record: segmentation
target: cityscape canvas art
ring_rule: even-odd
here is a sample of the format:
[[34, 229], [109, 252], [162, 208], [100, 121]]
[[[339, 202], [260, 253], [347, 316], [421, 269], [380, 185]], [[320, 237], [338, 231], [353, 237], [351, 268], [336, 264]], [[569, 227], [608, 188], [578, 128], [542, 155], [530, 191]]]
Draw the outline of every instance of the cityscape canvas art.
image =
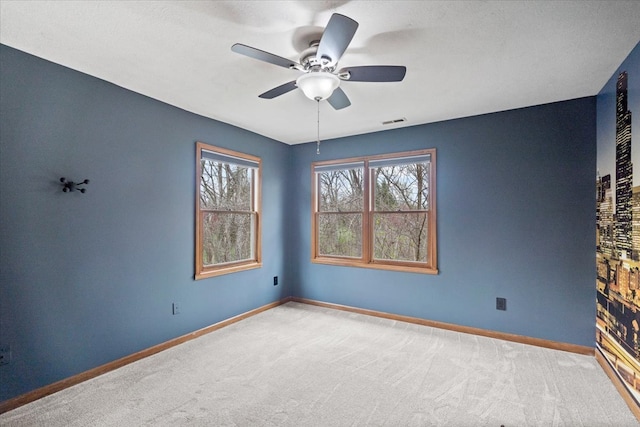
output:
[[606, 358], [624, 384], [636, 403], [640, 406], [640, 173], [634, 173], [634, 164], [640, 162], [640, 142], [633, 130], [633, 111], [639, 111], [640, 103], [639, 83], [640, 75], [638, 47], [598, 96], [598, 143], [596, 189], [596, 308], [596, 346]]

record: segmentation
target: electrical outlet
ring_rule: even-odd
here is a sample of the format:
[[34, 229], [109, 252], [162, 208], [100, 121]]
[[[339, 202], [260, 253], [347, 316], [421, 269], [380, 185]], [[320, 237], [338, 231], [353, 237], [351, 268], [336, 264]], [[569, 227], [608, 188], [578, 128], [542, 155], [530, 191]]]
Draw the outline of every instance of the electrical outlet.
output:
[[507, 304], [506, 298], [502, 298], [498, 297], [497, 299], [496, 297], [496, 309], [499, 310], [506, 311], [506, 302]]
[[11, 355], [10, 346], [8, 345], [3, 345], [5, 346], [0, 346], [0, 365], [5, 365], [10, 363], [11, 359]]
[[177, 315], [181, 313], [181, 304], [179, 303], [175, 303], [175, 301], [172, 305], [172, 311], [173, 315]]
[[278, 276], [274, 276], [273, 279], [273, 286], [277, 286], [278, 284]]

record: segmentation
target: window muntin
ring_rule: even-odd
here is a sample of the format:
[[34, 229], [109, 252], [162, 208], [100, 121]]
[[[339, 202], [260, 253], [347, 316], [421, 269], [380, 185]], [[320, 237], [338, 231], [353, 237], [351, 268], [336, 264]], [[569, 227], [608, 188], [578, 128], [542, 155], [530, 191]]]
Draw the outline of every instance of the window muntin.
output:
[[202, 143], [197, 143], [197, 175], [196, 242], [196, 279], [234, 272], [252, 268], [260, 267], [260, 188], [261, 162], [259, 158], [229, 150], [216, 147]]
[[312, 258], [313, 262], [429, 273], [437, 273], [435, 205], [435, 149], [429, 149], [395, 154], [313, 163], [314, 210], [313, 219]]

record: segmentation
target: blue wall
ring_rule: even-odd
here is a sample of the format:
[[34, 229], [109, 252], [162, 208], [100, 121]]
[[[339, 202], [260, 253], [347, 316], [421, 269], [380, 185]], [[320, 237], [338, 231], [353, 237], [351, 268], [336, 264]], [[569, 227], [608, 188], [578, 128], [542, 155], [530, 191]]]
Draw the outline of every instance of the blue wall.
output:
[[[289, 295], [590, 346], [594, 345], [594, 241], [595, 97], [324, 142], [318, 157], [314, 144], [288, 146], [235, 127], [188, 113], [105, 82], [0, 45], [0, 345], [11, 344], [12, 364], [0, 367], [0, 401], [12, 397]], [[311, 161], [425, 148], [438, 148], [438, 237], [440, 274], [435, 276], [311, 264], [310, 259], [310, 167]], [[259, 156], [263, 158], [263, 268], [194, 282], [193, 277], [195, 141], [199, 140]], [[59, 177], [91, 180], [86, 194], [63, 194], [57, 181]], [[509, 299], [507, 312], [494, 310], [497, 295]], [[171, 302], [181, 302], [183, 314], [171, 315]], [[280, 276], [280, 286], [272, 287], [272, 276]]]
[[[595, 161], [596, 155], [595, 98], [591, 97], [522, 109], [329, 141], [322, 144], [320, 156], [316, 155], [314, 143], [294, 147], [294, 176], [298, 176], [301, 190], [293, 203], [299, 214], [289, 241], [298, 257], [291, 272], [295, 295], [317, 300], [587, 346], [594, 346], [595, 334], [595, 234]], [[311, 245], [310, 167], [312, 161], [419, 149], [437, 148], [437, 199], [439, 276], [314, 264], [310, 263]], [[495, 297], [507, 297], [507, 311], [496, 311]]]
[[[0, 401], [53, 382], [290, 295], [283, 249], [285, 236], [285, 174], [289, 155], [288, 146], [240, 129], [180, 110], [105, 82], [0, 45], [0, 219], [0, 344], [11, 346], [13, 360], [10, 365], [0, 366]], [[260, 156], [263, 160], [263, 268], [194, 282], [195, 144], [197, 140]], [[73, 180], [91, 179], [86, 193], [62, 193], [58, 179], [63, 176]], [[182, 314], [172, 316], [172, 302], [182, 303]], [[280, 277], [280, 285], [274, 288], [272, 276]]]

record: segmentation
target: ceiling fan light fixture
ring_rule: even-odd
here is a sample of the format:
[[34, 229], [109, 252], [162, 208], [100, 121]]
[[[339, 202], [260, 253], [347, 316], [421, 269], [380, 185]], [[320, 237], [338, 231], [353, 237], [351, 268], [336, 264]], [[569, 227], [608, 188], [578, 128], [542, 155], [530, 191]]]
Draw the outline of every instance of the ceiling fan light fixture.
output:
[[312, 72], [302, 75], [296, 80], [296, 84], [310, 100], [324, 100], [330, 97], [335, 89], [340, 85], [340, 80], [337, 76], [329, 72]]

